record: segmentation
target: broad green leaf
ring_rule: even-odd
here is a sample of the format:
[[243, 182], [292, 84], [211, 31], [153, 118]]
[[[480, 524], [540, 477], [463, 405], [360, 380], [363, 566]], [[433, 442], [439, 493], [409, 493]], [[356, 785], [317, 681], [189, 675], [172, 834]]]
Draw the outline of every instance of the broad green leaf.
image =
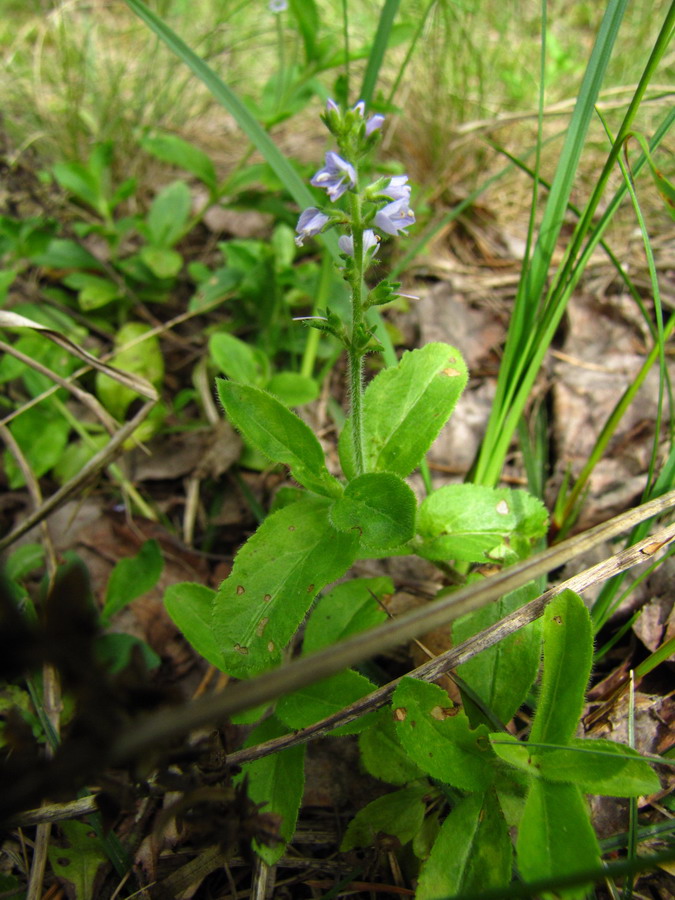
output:
[[422, 861], [428, 859], [432, 849], [438, 837], [440, 829], [440, 815], [437, 809], [426, 816], [420, 829], [413, 839], [412, 849], [416, 857]]
[[414, 536], [415, 528], [416, 500], [414, 493], [402, 478], [389, 473], [366, 473], [350, 481], [343, 494], [331, 507], [330, 514], [332, 524], [340, 531], [356, 533], [363, 548], [380, 551], [402, 545]]
[[[521, 875], [526, 881], [534, 881], [572, 874], [596, 868], [600, 865], [600, 853], [596, 837], [590, 822], [588, 810], [578, 786], [559, 784], [532, 779], [520, 823], [516, 847], [518, 868]], [[588, 885], [574, 888], [559, 889], [555, 895], [574, 900], [582, 900], [587, 896]]]
[[163, 279], [174, 278], [181, 271], [183, 264], [183, 259], [180, 253], [170, 248], [148, 245], [141, 248], [139, 252], [140, 258], [156, 278]]
[[186, 582], [174, 584], [168, 587], [164, 595], [164, 604], [170, 617], [194, 649], [211, 664], [222, 671], [225, 671], [225, 662], [218, 643], [214, 635], [213, 620], [213, 609], [216, 592], [208, 587], [195, 583]]
[[338, 497], [342, 492], [342, 486], [326, 470], [322, 447], [309, 426], [270, 394], [255, 387], [221, 379], [216, 379], [218, 394], [229, 419], [251, 445], [272, 460], [289, 466], [293, 477], [301, 484], [309, 489], [327, 496]]
[[[363, 404], [365, 467], [368, 472], [391, 472], [405, 478], [415, 469], [449, 418], [466, 384], [468, 376], [466, 366], [458, 350], [448, 344], [430, 343], [420, 349], [405, 352], [397, 365], [381, 371], [371, 382], [365, 391]], [[344, 455], [351, 443], [351, 439], [344, 437], [341, 447]], [[349, 475], [350, 463], [347, 458], [343, 462], [343, 470]], [[349, 434], [350, 424], [346, 423], [344, 431]]]
[[415, 552], [431, 560], [446, 560], [451, 559], [468, 561], [511, 560], [528, 555], [533, 542], [545, 534], [547, 523], [547, 512], [541, 501], [524, 491], [505, 488], [493, 488], [472, 484], [446, 485], [427, 497], [421, 504], [418, 515], [417, 528], [422, 540]]
[[215, 191], [217, 186], [217, 177], [214, 165], [209, 156], [196, 146], [174, 135], [161, 133], [141, 139], [141, 145], [145, 150], [164, 162], [174, 165], [187, 171], [199, 178], [211, 191]]
[[290, 407], [298, 406], [314, 401], [318, 396], [319, 390], [317, 382], [311, 378], [295, 372], [280, 372], [272, 376], [266, 386], [268, 391], [279, 398], [284, 404]]
[[85, 165], [76, 162], [57, 163], [53, 166], [52, 171], [60, 187], [69, 192], [79, 200], [97, 212], [102, 213], [105, 208], [105, 202], [102, 196], [100, 182], [94, 173]]
[[44, 563], [45, 555], [46, 551], [42, 544], [28, 543], [16, 547], [12, 552], [4, 561], [4, 573], [7, 579], [18, 581], [24, 578], [33, 571], [42, 567]]
[[506, 887], [511, 881], [512, 849], [508, 828], [497, 799], [493, 791], [471, 795], [459, 801], [444, 821], [429, 857], [423, 865], [420, 874], [416, 896], [417, 900], [437, 900], [442, 897], [468, 894]]
[[105, 271], [103, 264], [81, 245], [72, 240], [54, 238], [49, 244], [46, 250], [33, 258], [36, 264], [44, 267], [58, 269], [80, 269]]
[[[275, 814], [281, 817], [279, 832], [284, 841], [266, 846], [254, 841], [256, 851], [268, 865], [274, 865], [283, 854], [286, 842], [293, 838], [304, 787], [304, 765], [305, 745], [298, 745], [244, 764], [237, 781], [248, 778], [247, 793], [253, 802], [263, 805], [262, 812]], [[288, 733], [288, 729], [273, 716], [261, 723], [250, 735], [246, 742], [245, 747], [256, 745]]]
[[337, 585], [321, 597], [312, 611], [305, 629], [303, 644], [303, 654], [323, 649], [360, 632], [376, 626], [386, 620], [387, 614], [377, 601], [394, 592], [394, 586], [390, 577], [355, 578]]
[[108, 279], [84, 272], [75, 272], [63, 278], [64, 284], [78, 292], [78, 302], [81, 309], [85, 311], [95, 310], [123, 297], [123, 288], [118, 284]]
[[[54, 467], [65, 451], [70, 433], [70, 424], [48, 403], [43, 402], [28, 409], [15, 419], [8, 427], [12, 435], [20, 447], [27, 462], [36, 478], [40, 478]], [[8, 450], [4, 452], [4, 467], [10, 489], [15, 489], [25, 485], [24, 475]]]
[[190, 312], [197, 312], [210, 309], [220, 301], [226, 299], [242, 281], [242, 273], [236, 269], [221, 267], [214, 272], [209, 278], [199, 284], [199, 288], [190, 301], [188, 307]]
[[401, 785], [422, 777], [423, 773], [402, 747], [397, 735], [391, 709], [387, 707], [377, 713], [377, 719], [359, 735], [359, 745], [362, 765], [374, 777], [391, 784]]
[[344, 574], [356, 556], [358, 540], [354, 535], [337, 532], [328, 522], [328, 502], [323, 498], [307, 496], [303, 501], [284, 508], [269, 516], [237, 554], [231, 574], [222, 585], [214, 601], [213, 631], [225, 660], [224, 670], [239, 677], [245, 677], [273, 666], [280, 661], [282, 651], [299, 626], [316, 596], [324, 587]]
[[108, 860], [102, 843], [89, 824], [76, 821], [67, 821], [59, 824], [65, 846], [57, 846], [55, 841], [50, 842], [48, 853], [50, 863], [56, 877], [72, 886], [70, 892], [78, 900], [94, 900], [95, 896], [94, 890], [96, 874], [101, 864]]
[[120, 672], [128, 666], [132, 660], [134, 652], [140, 653], [146, 668], [150, 671], [159, 667], [162, 659], [141, 639], [131, 634], [111, 632], [99, 635], [95, 643], [95, 651], [97, 659], [105, 666], [110, 674], [115, 674]]
[[538, 776], [538, 771], [532, 758], [532, 749], [528, 747], [527, 743], [519, 740], [513, 735], [503, 732], [490, 734], [491, 746], [499, 758], [510, 765], [519, 769], [534, 777]]
[[[339, 711], [375, 690], [375, 685], [364, 676], [353, 670], [346, 670], [328, 678], [308, 685], [297, 691], [282, 697], [278, 702], [276, 712], [278, 717], [291, 728], [300, 729], [319, 721]], [[350, 724], [339, 727], [329, 732], [333, 735], [357, 734], [370, 725], [373, 716], [365, 715]]]
[[161, 574], [163, 567], [163, 558], [158, 542], [153, 539], [145, 542], [136, 556], [120, 559], [114, 567], [109, 578], [104, 605], [101, 614], [101, 620], [103, 624], [107, 624], [110, 618], [135, 599], [153, 588], [156, 584]]
[[544, 663], [536, 713], [529, 738], [534, 743], [566, 744], [574, 734], [583, 708], [585, 693], [591, 669], [593, 653], [592, 627], [589, 613], [580, 597], [570, 590], [566, 590], [551, 601], [545, 612], [543, 633], [544, 647], [543, 655]]
[[[502, 722], [508, 722], [523, 703], [537, 675], [541, 654], [541, 624], [537, 620], [505, 638], [496, 645], [483, 651], [457, 669], [459, 676], [467, 683]], [[459, 619], [452, 626], [453, 643], [459, 644], [493, 624], [539, 595], [539, 590], [531, 583], [501, 597], [498, 601]]]
[[[118, 331], [114, 344], [119, 349], [112, 358], [111, 365], [126, 372], [143, 377], [156, 387], [161, 387], [164, 375], [164, 363], [158, 338], [155, 334], [150, 335], [151, 326], [138, 322], [129, 322]], [[131, 403], [138, 397], [137, 392], [106, 375], [96, 372], [96, 389], [98, 397], [116, 419], [122, 419]], [[134, 345], [124, 349], [124, 345], [132, 343]]]
[[660, 790], [660, 782], [649, 763], [630, 747], [609, 740], [595, 739], [573, 739], [568, 749], [537, 750], [536, 762], [542, 778], [551, 781], [575, 784], [585, 793], [621, 797], [628, 797], [654, 794]]
[[209, 352], [212, 360], [224, 375], [236, 382], [257, 386], [260, 386], [265, 376], [265, 369], [266, 361], [263, 353], [257, 349], [233, 335], [225, 332], [219, 332], [212, 335], [209, 339]]
[[146, 219], [146, 223], [151, 243], [158, 247], [170, 248], [181, 238], [189, 218], [192, 200], [189, 188], [183, 181], [175, 181], [164, 188], [154, 199]]
[[403, 846], [413, 839], [422, 826], [426, 807], [426, 797], [433, 792], [427, 784], [409, 786], [376, 799], [359, 811], [349, 825], [340, 847], [342, 853], [357, 847], [371, 847], [387, 836], [396, 837]]
[[392, 698], [392, 705], [396, 734], [401, 744], [415, 764], [431, 776], [460, 789], [472, 791], [484, 790], [492, 781], [494, 773], [493, 765], [494, 757], [487, 737], [488, 733], [484, 725], [472, 731], [465, 713], [453, 705], [447, 694], [436, 685], [405, 677], [401, 681]]

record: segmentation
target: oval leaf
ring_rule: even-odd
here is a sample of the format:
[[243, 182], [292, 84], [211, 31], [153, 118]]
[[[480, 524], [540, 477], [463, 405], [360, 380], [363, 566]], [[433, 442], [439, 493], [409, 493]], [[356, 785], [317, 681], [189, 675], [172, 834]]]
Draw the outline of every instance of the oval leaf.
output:
[[415, 550], [427, 559], [438, 560], [451, 559], [478, 562], [501, 560], [513, 561], [529, 554], [533, 542], [545, 534], [547, 523], [547, 512], [541, 501], [524, 491], [505, 488], [494, 489], [486, 486], [470, 484], [457, 484], [440, 488], [425, 499], [419, 509], [417, 528], [423, 540]]
[[422, 866], [416, 896], [417, 900], [435, 900], [460, 894], [464, 896], [507, 886], [511, 879], [512, 848], [508, 827], [493, 791], [468, 796], [459, 802], [444, 821], [427, 861]]
[[221, 379], [216, 379], [218, 394], [229, 419], [251, 445], [271, 460], [289, 466], [295, 479], [309, 489], [326, 496], [339, 497], [342, 492], [342, 485], [327, 472], [321, 445], [308, 425], [269, 393], [251, 386]]
[[412, 490], [400, 477], [389, 473], [367, 473], [356, 478], [348, 484], [342, 497], [332, 505], [330, 515], [332, 524], [340, 531], [357, 533], [362, 547], [379, 551], [400, 546], [413, 537], [415, 528], [416, 498]]
[[447, 694], [436, 685], [404, 677], [392, 697], [393, 716], [398, 739], [413, 761], [426, 773], [446, 783], [465, 790], [483, 790], [492, 782], [494, 757], [487, 737], [488, 731], [483, 725], [472, 731], [466, 714], [453, 704]]
[[268, 517], [236, 556], [232, 572], [216, 595], [213, 612], [213, 631], [224, 658], [226, 671], [239, 677], [244, 677], [271, 667], [280, 661], [282, 651], [299, 626], [316, 596], [325, 586], [343, 575], [355, 558], [358, 542], [355, 535], [337, 532], [328, 522], [328, 502], [321, 498], [307, 496], [304, 500], [285, 507]]

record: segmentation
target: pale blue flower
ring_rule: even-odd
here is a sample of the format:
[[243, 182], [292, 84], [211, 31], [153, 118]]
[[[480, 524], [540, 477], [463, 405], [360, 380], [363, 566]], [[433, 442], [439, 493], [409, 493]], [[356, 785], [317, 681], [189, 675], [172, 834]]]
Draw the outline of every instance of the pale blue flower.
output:
[[[371, 248], [375, 247], [374, 256], [377, 251], [380, 240], [373, 230], [367, 228], [363, 233], [363, 252], [365, 256]], [[338, 239], [338, 245], [341, 252], [352, 257], [354, 256], [354, 242], [352, 236], [344, 235]]]
[[379, 191], [379, 194], [388, 197], [393, 201], [404, 199], [409, 203], [411, 192], [411, 187], [407, 184], [408, 180], [407, 174], [390, 178], [389, 183], [386, 187]]
[[415, 217], [413, 212], [408, 208], [408, 199], [404, 196], [388, 204], [376, 213], [374, 223], [376, 227], [388, 234], [392, 235], [396, 235], [400, 232], [407, 235], [406, 228], [415, 223]]
[[337, 103], [333, 100], [329, 98], [326, 105], [326, 112], [334, 112], [339, 113], [340, 109]]
[[268, 7], [269, 11], [276, 14], [280, 13], [288, 9], [288, 0], [269, 0]]
[[[374, 114], [367, 119], [365, 131], [367, 137], [377, 129], [381, 128], [385, 120], [384, 116], [380, 114]], [[365, 117], [365, 101], [359, 101], [352, 109], [360, 114], [362, 118]]]
[[332, 151], [328, 151], [325, 156], [325, 166], [314, 175], [310, 182], [313, 186], [320, 187], [326, 190], [330, 199], [334, 202], [350, 188], [356, 186], [356, 172], [352, 165]]
[[317, 208], [311, 207], [302, 212], [299, 218], [296, 228], [297, 234], [295, 242], [298, 247], [302, 246], [305, 239], [319, 234], [328, 222], [330, 217], [322, 213]]

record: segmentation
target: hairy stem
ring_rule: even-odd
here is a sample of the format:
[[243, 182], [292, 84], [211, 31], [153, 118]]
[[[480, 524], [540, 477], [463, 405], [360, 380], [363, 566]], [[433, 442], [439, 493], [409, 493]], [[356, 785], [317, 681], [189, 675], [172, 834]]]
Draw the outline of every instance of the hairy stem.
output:
[[360, 341], [364, 315], [362, 297], [362, 290], [364, 266], [363, 251], [363, 229], [361, 213], [361, 199], [358, 191], [351, 194], [352, 233], [354, 250], [354, 264], [351, 277], [352, 299], [352, 322], [351, 341], [347, 351], [348, 355], [349, 389], [355, 471], [357, 475], [364, 474], [364, 451], [362, 406], [363, 392], [363, 362], [364, 352]]

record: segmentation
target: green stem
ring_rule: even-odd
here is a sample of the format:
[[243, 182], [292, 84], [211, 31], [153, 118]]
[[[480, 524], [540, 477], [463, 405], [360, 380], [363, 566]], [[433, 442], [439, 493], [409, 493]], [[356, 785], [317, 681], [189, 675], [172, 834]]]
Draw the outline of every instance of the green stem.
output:
[[352, 301], [352, 320], [351, 341], [347, 349], [348, 359], [350, 406], [355, 469], [357, 476], [364, 473], [364, 449], [362, 409], [363, 387], [363, 367], [364, 351], [360, 342], [364, 317], [362, 290], [364, 266], [363, 253], [363, 230], [361, 204], [361, 198], [357, 190], [350, 196], [352, 223], [352, 233], [354, 252], [354, 263], [351, 275]]

